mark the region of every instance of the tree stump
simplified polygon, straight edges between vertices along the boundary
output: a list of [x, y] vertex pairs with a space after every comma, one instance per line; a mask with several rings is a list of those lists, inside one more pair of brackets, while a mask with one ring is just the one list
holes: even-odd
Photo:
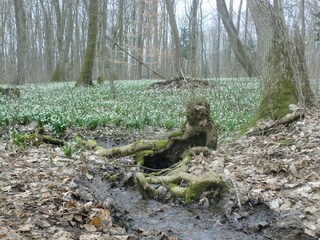
[[[168, 140], [141, 140], [126, 146], [110, 149], [106, 149], [91, 143], [90, 146], [95, 147], [100, 155], [110, 157], [121, 157], [130, 155], [134, 157], [138, 164], [142, 165], [149, 171], [169, 168], [176, 163], [176, 167], [164, 176], [150, 177], [145, 177], [142, 172], [137, 173], [135, 179], [138, 189], [144, 198], [154, 198], [160, 195], [159, 191], [151, 185], [158, 182], [154, 179], [160, 179], [160, 182], [166, 186], [173, 196], [184, 197], [186, 201], [193, 200], [199, 200], [203, 191], [215, 191], [219, 194], [226, 189], [226, 184], [217, 174], [213, 172], [205, 176], [196, 176], [191, 173], [184, 172], [186, 166], [191, 159], [191, 156], [201, 151], [206, 154], [217, 148], [218, 133], [210, 116], [210, 108], [208, 103], [204, 100], [196, 100], [188, 103], [187, 108], [187, 117], [186, 124], [182, 127], [181, 132], [172, 133]], [[189, 182], [185, 188], [180, 186], [180, 182]]]

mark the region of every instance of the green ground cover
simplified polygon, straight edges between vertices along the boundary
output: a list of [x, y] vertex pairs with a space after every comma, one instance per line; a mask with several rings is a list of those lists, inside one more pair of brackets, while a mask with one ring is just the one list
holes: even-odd
[[[98, 126], [110, 124], [123, 125], [129, 128], [142, 128], [148, 125], [170, 128], [179, 127], [185, 120], [185, 104], [192, 96], [191, 91], [170, 89], [164, 90], [146, 90], [147, 86], [155, 82], [151, 80], [116, 81], [117, 95], [116, 99], [112, 99], [107, 83], [88, 88], [75, 88], [73, 83], [57, 83], [30, 85], [24, 86], [20, 89], [21, 93], [20, 98], [9, 99], [5, 96], [0, 96], [0, 125], [4, 126], [12, 123], [24, 124], [35, 122], [40, 125], [44, 125], [56, 132], [61, 132], [65, 129], [72, 126], [79, 126], [93, 129]], [[219, 81], [210, 79], [210, 88], [195, 90], [195, 96], [206, 98], [210, 104], [213, 118], [217, 124], [222, 138], [238, 130], [252, 118], [260, 100], [260, 85], [258, 79], [223, 79]]]

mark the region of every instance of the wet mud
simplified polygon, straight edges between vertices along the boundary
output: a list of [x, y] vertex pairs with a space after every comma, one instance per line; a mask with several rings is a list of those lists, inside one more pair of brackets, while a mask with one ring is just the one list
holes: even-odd
[[[300, 229], [282, 228], [277, 225], [279, 218], [277, 214], [261, 203], [254, 205], [249, 203], [239, 209], [233, 209], [228, 215], [224, 209], [212, 206], [204, 208], [195, 203], [191, 203], [186, 205], [181, 201], [169, 201], [164, 203], [153, 200], [144, 200], [134, 187], [132, 181], [125, 177], [128, 173], [121, 172], [123, 169], [109, 167], [108, 169], [103, 169], [97, 170], [94, 166], [90, 166], [89, 173], [94, 177], [89, 180], [85, 177], [78, 181], [78, 190], [87, 192], [92, 199], [81, 199], [84, 201], [89, 201], [99, 202], [110, 201], [111, 205], [113, 223], [126, 229], [129, 239], [142, 239], [146, 240], [157, 239], [175, 239], [194, 240], [217, 239], [240, 239], [245, 240], [253, 239], [257, 240], [262, 239], [313, 239], [304, 235]], [[111, 170], [119, 177], [110, 182], [106, 179]]]

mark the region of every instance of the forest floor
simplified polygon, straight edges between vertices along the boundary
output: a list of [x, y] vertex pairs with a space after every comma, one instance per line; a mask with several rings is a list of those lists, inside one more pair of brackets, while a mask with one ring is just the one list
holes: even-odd
[[[43, 143], [38, 147], [15, 147], [3, 138], [0, 147], [0, 239], [224, 239], [319, 239], [320, 233], [320, 109], [312, 109], [305, 112], [305, 117], [287, 126], [279, 126], [267, 135], [244, 136], [239, 138], [231, 138], [219, 144], [217, 151], [213, 151], [209, 156], [197, 155], [188, 166], [188, 171], [196, 175], [200, 175], [213, 171], [222, 175], [230, 185], [230, 190], [220, 204], [209, 198], [209, 205], [203, 207], [197, 203], [186, 204], [182, 201], [169, 199], [165, 202], [158, 202], [154, 200], [143, 200], [133, 187], [132, 176], [140, 169], [130, 157], [115, 159], [100, 158], [94, 151], [81, 148], [67, 158], [64, 149]], [[92, 131], [85, 131], [81, 129], [69, 129], [63, 137], [70, 140], [75, 135], [96, 140], [106, 147], [131, 143], [138, 139], [147, 138], [158, 139], [168, 136], [168, 131], [161, 129], [147, 128], [142, 131], [133, 131], [129, 132], [124, 129], [110, 126]]]

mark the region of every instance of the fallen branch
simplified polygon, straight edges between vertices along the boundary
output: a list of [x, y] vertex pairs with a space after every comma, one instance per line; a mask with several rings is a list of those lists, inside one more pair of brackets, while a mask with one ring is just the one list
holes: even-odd
[[247, 136], [251, 136], [264, 135], [269, 132], [275, 130], [275, 128], [281, 125], [286, 125], [291, 123], [303, 117], [304, 117], [304, 112], [303, 110], [299, 110], [289, 114], [288, 114], [284, 117], [274, 123], [269, 126], [264, 127], [264, 128], [252, 131], [246, 134]]

